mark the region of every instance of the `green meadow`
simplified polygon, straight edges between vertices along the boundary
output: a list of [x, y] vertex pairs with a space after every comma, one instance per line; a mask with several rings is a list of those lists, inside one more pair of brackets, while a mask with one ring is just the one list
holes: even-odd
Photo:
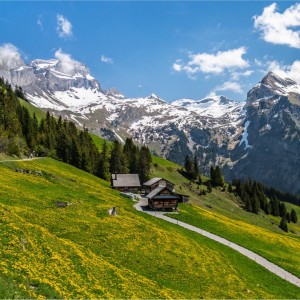
[[[0, 245], [0, 298], [173, 298], [300, 298], [300, 289], [277, 277], [253, 262], [227, 247], [173, 224], [168, 223], [135, 210], [131, 200], [121, 197], [117, 191], [111, 190], [108, 183], [85, 172], [49, 158], [43, 158], [31, 161], [5, 162], [0, 163]], [[185, 216], [194, 206], [182, 206], [182, 213], [178, 217]], [[117, 210], [117, 216], [109, 215], [108, 210], [114, 206]], [[203, 210], [195, 204], [195, 212]], [[59, 203], [65, 203], [67, 207], [59, 207]], [[21, 168], [25, 173], [14, 171]]]

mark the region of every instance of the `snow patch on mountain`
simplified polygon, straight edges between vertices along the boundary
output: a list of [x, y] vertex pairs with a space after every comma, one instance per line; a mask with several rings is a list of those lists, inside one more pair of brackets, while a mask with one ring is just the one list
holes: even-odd
[[214, 96], [206, 98], [199, 100], [185, 99], [181, 99], [171, 102], [172, 105], [186, 108], [188, 110], [196, 113], [203, 116], [207, 116], [215, 118], [221, 117], [227, 114], [238, 113], [240, 112], [245, 104], [244, 102], [240, 102], [229, 99], [223, 96]]
[[240, 147], [243, 143], [245, 143], [245, 147], [244, 150], [248, 149], [249, 148], [253, 148], [251, 147], [253, 146], [249, 145], [248, 138], [248, 126], [250, 125], [250, 121], [248, 119], [245, 123], [244, 127], [244, 131], [242, 135], [242, 138], [239, 144]]

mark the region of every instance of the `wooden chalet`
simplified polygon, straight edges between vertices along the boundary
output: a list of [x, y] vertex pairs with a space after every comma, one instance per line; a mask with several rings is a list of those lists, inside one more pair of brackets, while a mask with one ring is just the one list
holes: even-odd
[[175, 184], [174, 184], [171, 182], [162, 178], [153, 178], [143, 184], [145, 189], [145, 193], [147, 194], [154, 190], [155, 189], [159, 186], [165, 186], [169, 188], [169, 189], [173, 191], [174, 189]]
[[111, 184], [112, 188], [116, 189], [123, 192], [130, 192], [137, 193], [141, 187], [139, 178], [138, 174], [112, 174], [111, 177]]
[[148, 204], [151, 209], [176, 209], [179, 202], [188, 202], [188, 196], [179, 194], [174, 191], [175, 184], [165, 179], [161, 178], [153, 178], [143, 184], [144, 186], [146, 197], [148, 200]]
[[146, 197], [148, 200], [148, 204], [151, 209], [175, 209], [178, 207], [178, 203], [181, 197], [168, 187], [166, 186], [158, 186], [147, 195]]

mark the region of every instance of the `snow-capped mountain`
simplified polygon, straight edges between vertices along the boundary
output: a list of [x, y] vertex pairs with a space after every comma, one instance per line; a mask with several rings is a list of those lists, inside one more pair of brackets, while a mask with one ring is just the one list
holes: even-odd
[[9, 68], [0, 62], [0, 75], [15, 85], [22, 86], [30, 102], [39, 107], [73, 120], [80, 126], [84, 125], [92, 132], [107, 138], [123, 140], [127, 136], [132, 136], [136, 142], [148, 145], [154, 152], [178, 163], [183, 163], [186, 154], [199, 156], [202, 172], [208, 172], [210, 165], [215, 164], [222, 166], [227, 179], [246, 177], [250, 176], [263, 182], [295, 193], [300, 193], [296, 183], [300, 180], [300, 93], [300, 86], [294, 81], [269, 72], [259, 83], [249, 91], [246, 102], [238, 102], [222, 96], [214, 96], [198, 100], [182, 99], [167, 103], [153, 93], [147, 97], [127, 98], [116, 89], [103, 90], [97, 80], [91, 76], [87, 68], [78, 62], [67, 64], [57, 59], [54, 60], [35, 60], [26, 65], [21, 61]]
[[244, 129], [240, 145], [245, 149], [241, 152], [238, 146], [231, 153], [231, 162], [227, 164], [225, 168], [227, 176], [231, 178], [237, 177], [242, 178], [252, 177], [268, 185], [276, 187], [285, 191], [300, 194], [299, 182], [300, 176], [300, 85], [294, 81], [288, 78], [283, 78], [271, 72], [263, 78], [261, 82], [251, 89], [248, 93], [246, 105], [246, 113], [244, 121]]
[[183, 107], [200, 115], [205, 116], [216, 118], [221, 117], [225, 115], [232, 115], [240, 112], [242, 109], [245, 103], [232, 100], [223, 96], [212, 96], [199, 100], [185, 99], [181, 99], [171, 102], [172, 105], [177, 106]]
[[264, 99], [269, 99], [275, 96], [287, 96], [291, 93], [295, 93], [300, 94], [300, 85], [291, 79], [287, 78], [283, 78], [273, 72], [269, 72], [262, 80], [260, 83], [259, 83], [248, 92], [247, 98], [247, 102], [250, 103]]

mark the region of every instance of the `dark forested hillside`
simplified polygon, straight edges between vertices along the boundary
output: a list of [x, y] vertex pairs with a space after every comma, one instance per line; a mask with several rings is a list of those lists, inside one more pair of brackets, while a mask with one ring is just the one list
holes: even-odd
[[151, 157], [149, 149], [144, 146], [140, 148], [134, 145], [131, 139], [127, 139], [124, 148], [117, 140], [113, 143], [112, 156], [105, 142], [101, 153], [95, 144], [87, 129], [79, 130], [73, 122], [67, 120], [63, 120], [62, 117], [56, 118], [47, 112], [46, 117], [38, 121], [35, 114], [31, 115], [26, 107], [20, 105], [18, 96], [25, 99], [23, 91], [18, 87], [14, 90], [11, 85], [5, 82], [0, 77], [0, 153], [5, 153], [12, 156], [20, 156], [33, 154], [37, 156], [47, 156], [52, 157], [96, 175], [106, 180], [109, 180], [109, 172], [125, 173], [127, 172], [138, 173], [143, 180], [148, 180], [150, 171]]

